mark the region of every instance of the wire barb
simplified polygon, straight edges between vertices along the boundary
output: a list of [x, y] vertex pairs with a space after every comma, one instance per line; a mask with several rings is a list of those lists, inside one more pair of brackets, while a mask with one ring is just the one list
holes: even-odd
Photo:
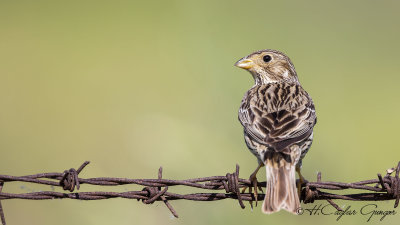
[[245, 206], [242, 199], [241, 193], [239, 189], [239, 168], [240, 168], [238, 164], [236, 164], [236, 169], [234, 173], [227, 173], [226, 176], [227, 181], [223, 180], [222, 181], [223, 185], [226, 192], [227, 193], [232, 193], [236, 195], [240, 206], [243, 210], [245, 207]]
[[64, 190], [68, 190], [71, 192], [73, 192], [75, 188], [76, 185], [78, 191], [80, 187], [80, 185], [78, 175], [90, 162], [89, 161], [85, 161], [78, 169], [79, 170], [76, 170], [73, 168], [64, 171], [62, 178], [60, 181], [60, 185], [62, 186]]
[[[121, 198], [141, 200], [145, 204], [151, 204], [157, 201], [163, 201], [164, 203], [174, 216], [178, 218], [178, 215], [169, 201], [181, 199], [196, 201], [216, 201], [226, 199], [237, 199], [241, 208], [245, 208], [244, 201], [252, 203], [255, 199], [254, 195], [249, 193], [241, 193], [239, 190], [244, 187], [251, 187], [252, 183], [247, 179], [239, 178], [239, 165], [236, 165], [236, 170], [232, 173], [228, 173], [224, 176], [215, 176], [182, 180], [171, 180], [163, 178], [163, 168], [159, 167], [157, 179], [134, 179], [109, 177], [87, 178], [79, 178], [78, 175], [90, 162], [86, 161], [76, 170], [72, 168], [61, 173], [45, 173], [23, 176], [0, 175], [0, 218], [3, 225], [6, 225], [3, 209], [1, 204], [1, 200], [18, 199], [36, 200], [53, 199], [61, 199], [100, 200], [114, 198]], [[305, 204], [312, 203], [316, 200], [327, 200], [332, 206], [338, 210], [343, 210], [332, 200], [337, 199], [355, 201], [372, 201], [395, 200], [394, 208], [398, 207], [400, 195], [400, 161], [395, 168], [388, 169], [385, 177], [378, 173], [376, 179], [362, 181], [350, 183], [334, 182], [321, 181], [321, 173], [319, 172], [317, 176], [317, 182], [307, 182], [303, 183], [300, 198]], [[8, 182], [22, 182], [53, 186], [58, 186], [72, 193], [49, 191], [34, 192], [14, 194], [2, 192], [3, 185]], [[142, 190], [138, 191], [114, 192], [74, 192], [75, 188], [79, 189], [82, 184], [104, 186], [113, 186], [133, 184], [144, 186]], [[200, 189], [211, 190], [224, 190], [225, 192], [182, 194], [168, 192], [172, 187], [177, 185]], [[354, 194], [331, 194], [321, 190], [338, 190], [353, 189], [367, 191], [362, 193]], [[258, 194], [258, 200], [263, 201], [265, 194]], [[266, 182], [258, 182], [258, 187], [265, 187]]]
[[[306, 181], [305, 188], [303, 189], [304, 193], [301, 194], [300, 198], [304, 200], [302, 201], [305, 203], [313, 203], [315, 199], [319, 198], [319, 196], [321, 192], [318, 187], [310, 187]], [[334, 201], [330, 199], [326, 199], [330, 205], [332, 205], [335, 209], [339, 211], [343, 211]], [[318, 172], [317, 177], [317, 181], [318, 183], [321, 182], [322, 176], [321, 172]]]
[[[0, 218], [3, 225], [6, 225], [5, 217], [4, 214], [1, 202], [0, 200]], [[0, 181], [0, 194], [1, 194], [4, 183], [5, 182]]]

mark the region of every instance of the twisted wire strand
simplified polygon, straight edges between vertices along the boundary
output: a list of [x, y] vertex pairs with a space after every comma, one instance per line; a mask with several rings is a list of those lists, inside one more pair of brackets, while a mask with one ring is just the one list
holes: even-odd
[[[76, 170], [72, 168], [61, 173], [45, 173], [23, 176], [0, 175], [0, 218], [3, 225], [6, 225], [6, 223], [1, 200], [18, 199], [36, 200], [57, 199], [63, 199], [98, 200], [116, 198], [136, 199], [146, 204], [151, 204], [157, 201], [162, 201], [175, 217], [179, 216], [169, 201], [182, 199], [186, 200], [201, 201], [214, 201], [226, 199], [237, 199], [241, 208], [245, 208], [244, 201], [250, 202], [251, 207], [255, 197], [253, 193], [241, 193], [240, 189], [246, 187], [251, 187], [252, 185], [248, 179], [239, 178], [239, 166], [236, 164], [236, 170], [232, 173], [227, 173], [226, 176], [215, 176], [182, 180], [171, 180], [162, 178], [162, 167], [159, 168], [157, 179], [137, 179], [106, 177], [90, 178], [80, 178], [78, 176], [89, 163], [87, 160]], [[332, 199], [337, 199], [355, 201], [372, 201], [395, 200], [394, 208], [398, 207], [400, 195], [400, 181], [399, 177], [400, 167], [400, 161], [395, 168], [388, 169], [386, 175], [377, 174], [377, 179], [368, 180], [350, 183], [321, 181], [321, 172], [317, 173], [317, 182], [303, 182], [300, 198], [305, 204], [312, 203], [316, 200], [326, 200], [334, 207], [338, 210], [343, 210]], [[59, 186], [71, 193], [65, 192], [45, 191], [24, 193], [18, 194], [1, 192], [6, 182], [22, 182], [33, 183], [52, 186]], [[134, 184], [145, 187], [139, 191], [113, 192], [96, 191], [94, 192], [74, 192], [76, 188], [78, 191], [83, 184], [103, 186], [112, 186]], [[168, 192], [169, 187], [178, 185], [208, 190], [225, 190], [225, 193], [204, 193], [182, 194]], [[370, 191], [354, 194], [333, 194], [321, 190], [341, 190], [352, 189], [366, 191]], [[264, 194], [258, 194], [258, 201], [264, 200]], [[258, 187], [265, 187], [266, 182], [258, 182]]]

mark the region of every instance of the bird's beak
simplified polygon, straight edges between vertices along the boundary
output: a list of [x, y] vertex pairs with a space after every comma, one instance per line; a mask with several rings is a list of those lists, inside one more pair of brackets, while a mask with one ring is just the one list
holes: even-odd
[[235, 63], [235, 67], [236, 66], [240, 68], [242, 68], [247, 70], [251, 68], [255, 65], [253, 61], [249, 59], [243, 58], [245, 59], [242, 59]]

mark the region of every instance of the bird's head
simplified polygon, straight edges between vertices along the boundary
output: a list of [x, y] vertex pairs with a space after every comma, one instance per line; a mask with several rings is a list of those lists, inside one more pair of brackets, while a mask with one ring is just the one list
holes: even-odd
[[294, 66], [288, 57], [284, 53], [274, 50], [268, 49], [266, 50], [261, 50], [253, 53], [241, 59], [235, 63], [235, 66], [248, 70], [252, 74], [256, 84], [276, 83], [283, 82], [298, 82], [297, 75]]

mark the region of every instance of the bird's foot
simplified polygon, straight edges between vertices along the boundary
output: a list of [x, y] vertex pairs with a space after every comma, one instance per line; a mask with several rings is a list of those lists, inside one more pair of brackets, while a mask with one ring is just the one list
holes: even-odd
[[[257, 207], [258, 197], [258, 190], [262, 192], [263, 193], [262, 187], [258, 186], [258, 181], [256, 175], [256, 173], [253, 173], [249, 178], [249, 180], [251, 184], [249, 187], [249, 193], [254, 195], [255, 202]], [[245, 192], [247, 188], [248, 187], [244, 187], [242, 190], [242, 193], [246, 193]], [[250, 201], [251, 208], [253, 208], [252, 201]], [[253, 187], [254, 189], [254, 194], [253, 191]]]
[[296, 181], [297, 185], [297, 189], [299, 198], [301, 199], [301, 194], [302, 186], [303, 184], [308, 182], [302, 175], [300, 171], [300, 169], [296, 169], [297, 173], [298, 171], [299, 178], [297, 182]]
[[301, 178], [297, 180], [297, 190], [299, 198], [301, 199], [301, 190], [303, 189], [301, 189], [303, 182]]

